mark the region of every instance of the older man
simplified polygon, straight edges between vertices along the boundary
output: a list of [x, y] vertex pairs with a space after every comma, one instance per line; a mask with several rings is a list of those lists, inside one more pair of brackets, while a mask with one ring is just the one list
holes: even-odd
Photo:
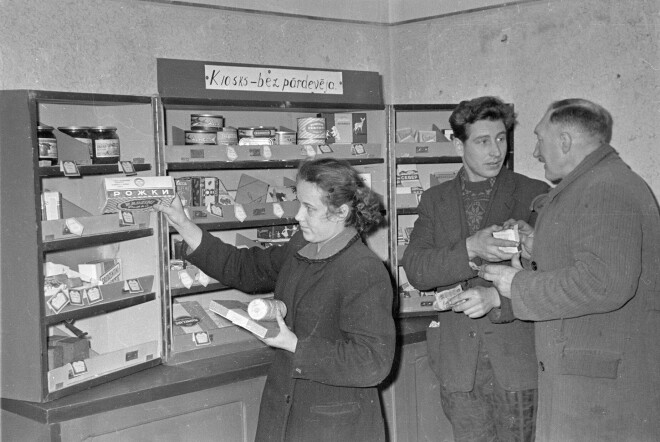
[[539, 363], [539, 405], [537, 427], [537, 441], [656, 441], [660, 435], [660, 259], [660, 217], [656, 200], [646, 183], [625, 164], [609, 144], [612, 131], [612, 119], [608, 111], [596, 104], [582, 99], [568, 99], [553, 103], [535, 129], [538, 140], [534, 156], [544, 163], [546, 179], [560, 183], [536, 203], [539, 213], [535, 229], [519, 221], [524, 241], [523, 258], [529, 258], [524, 270], [514, 261], [514, 267], [487, 264], [480, 273], [485, 279], [493, 281], [500, 294], [511, 299], [515, 317], [536, 322], [536, 350]]

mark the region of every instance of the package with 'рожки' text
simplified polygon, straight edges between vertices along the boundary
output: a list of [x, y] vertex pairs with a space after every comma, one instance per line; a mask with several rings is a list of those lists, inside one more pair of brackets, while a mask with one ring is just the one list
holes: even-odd
[[156, 177], [130, 177], [104, 178], [101, 190], [101, 201], [100, 208], [101, 214], [114, 213], [121, 211], [144, 211], [149, 210], [156, 204], [169, 205], [173, 200], [176, 194], [174, 181], [172, 177], [168, 176], [160, 176]]

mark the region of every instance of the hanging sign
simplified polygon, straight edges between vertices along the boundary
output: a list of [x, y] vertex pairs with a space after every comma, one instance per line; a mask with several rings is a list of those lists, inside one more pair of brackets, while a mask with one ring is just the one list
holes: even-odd
[[343, 95], [342, 71], [326, 71], [314, 70], [282, 69], [263, 67], [241, 66], [232, 66], [205, 64], [205, 89], [240, 91], [250, 91], [294, 93]]

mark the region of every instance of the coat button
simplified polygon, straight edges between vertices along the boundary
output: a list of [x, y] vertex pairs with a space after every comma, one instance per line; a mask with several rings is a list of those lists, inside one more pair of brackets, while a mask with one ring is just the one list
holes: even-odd
[[476, 335], [476, 332], [472, 331], [470, 332], [469, 333], [469, 337], [473, 338], [476, 337], [477, 333]]
[[285, 398], [286, 405], [287, 404], [289, 404], [291, 400], [291, 396], [290, 395], [286, 395]]
[[541, 361], [539, 361], [539, 368], [542, 372], [543, 371], [545, 370], [544, 363]]
[[532, 261], [531, 263], [531, 267], [533, 271], [536, 271], [538, 268], [536, 261]]

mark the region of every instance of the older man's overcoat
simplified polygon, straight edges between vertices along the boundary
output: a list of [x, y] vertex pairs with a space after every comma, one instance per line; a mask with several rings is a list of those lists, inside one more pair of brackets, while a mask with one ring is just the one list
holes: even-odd
[[610, 146], [603, 145], [589, 156], [554, 188], [542, 204], [536, 226], [532, 260], [534, 270], [520, 272], [513, 278], [512, 303], [515, 315], [520, 318], [536, 321], [536, 348], [540, 366], [539, 379], [539, 409], [536, 440], [541, 441], [657, 441], [660, 436], [660, 220], [656, 201], [646, 183], [627, 166]]

